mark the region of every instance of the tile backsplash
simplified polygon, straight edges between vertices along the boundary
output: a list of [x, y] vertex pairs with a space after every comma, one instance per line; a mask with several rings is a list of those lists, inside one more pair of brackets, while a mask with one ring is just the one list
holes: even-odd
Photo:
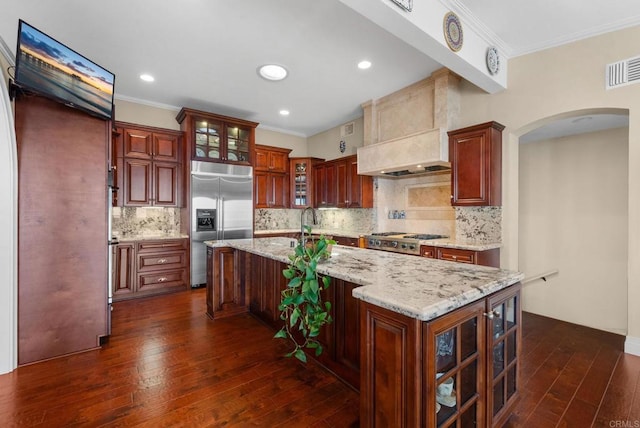
[[[375, 209], [317, 209], [316, 212], [319, 225], [313, 226], [318, 229], [323, 229], [353, 231], [368, 233], [373, 231], [375, 227]], [[275, 230], [296, 229], [300, 229], [300, 221], [301, 209], [255, 209], [255, 230]], [[305, 218], [308, 224], [311, 220], [311, 215], [309, 212]]]
[[112, 234], [117, 237], [122, 238], [149, 238], [163, 236], [180, 236], [180, 208], [150, 207], [114, 207], [112, 210]]

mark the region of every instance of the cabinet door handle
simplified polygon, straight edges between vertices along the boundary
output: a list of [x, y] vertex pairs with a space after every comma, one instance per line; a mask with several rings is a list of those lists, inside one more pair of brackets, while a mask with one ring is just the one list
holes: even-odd
[[161, 259], [160, 259], [156, 262], [159, 264], [163, 264], [167, 262], [167, 259], [163, 258]]
[[158, 278], [157, 282], [161, 283], [162, 282], [166, 282], [167, 280], [167, 278], [165, 277], [161, 277], [159, 278]]
[[497, 315], [499, 318], [500, 314], [498, 311], [494, 310], [487, 313], [483, 313], [483, 315], [487, 317], [488, 319], [492, 319], [496, 317]]

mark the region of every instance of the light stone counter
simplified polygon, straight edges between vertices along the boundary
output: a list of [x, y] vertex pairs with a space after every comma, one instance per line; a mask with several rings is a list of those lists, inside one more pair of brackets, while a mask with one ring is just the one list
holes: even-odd
[[[353, 238], [358, 238], [367, 234], [365, 233], [353, 231], [339, 230], [322, 229], [318, 229], [312, 228], [312, 235], [339, 236]], [[257, 238], [261, 235], [283, 234], [294, 233], [300, 233], [300, 229], [280, 229], [278, 230], [255, 230], [254, 234]]]
[[[525, 277], [522, 273], [494, 268], [425, 258], [382, 251], [356, 248], [336, 245], [333, 249], [331, 259], [317, 266], [319, 273], [358, 284], [363, 285], [353, 290], [354, 297], [391, 310], [423, 321], [430, 320], [519, 282]], [[289, 238], [256, 238], [248, 239], [204, 242], [211, 247], [222, 247], [227, 246], [287, 263], [289, 254], [294, 253], [291, 244], [296, 242]]]
[[130, 242], [134, 241], [157, 240], [180, 239], [186, 239], [190, 237], [185, 234], [144, 234], [146, 235], [127, 236], [123, 237], [121, 236], [117, 237], [118, 242]]
[[[421, 240], [419, 245], [428, 245], [449, 248], [465, 249], [475, 251], [482, 251], [499, 248], [503, 245], [499, 242], [483, 242], [471, 240], [458, 240], [450, 238], [445, 239], [427, 240]], [[367, 233], [350, 231], [322, 229], [312, 229], [312, 235], [322, 234], [328, 236], [341, 236], [353, 238], [357, 238], [371, 234]], [[284, 234], [300, 232], [300, 229], [281, 229], [277, 230], [257, 230], [253, 232], [255, 236], [265, 235]]]

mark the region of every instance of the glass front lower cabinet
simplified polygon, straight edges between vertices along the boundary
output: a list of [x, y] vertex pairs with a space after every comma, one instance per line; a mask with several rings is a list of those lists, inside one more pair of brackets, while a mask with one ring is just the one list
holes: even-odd
[[485, 405], [483, 401], [485, 396], [482, 392], [484, 374], [484, 343], [485, 321], [484, 317], [485, 303], [482, 301], [465, 307], [449, 316], [443, 317], [425, 325], [426, 332], [423, 336], [425, 349], [429, 348], [433, 349], [433, 359], [426, 361], [424, 369], [426, 390], [425, 395], [427, 405], [423, 408], [426, 412], [423, 417], [427, 427], [469, 427], [484, 426], [485, 417], [484, 412]]
[[488, 419], [491, 426], [499, 426], [503, 424], [510, 414], [516, 399], [518, 389], [519, 355], [521, 335], [521, 318], [519, 285], [517, 289], [503, 291], [488, 299], [487, 317], [488, 325], [487, 331], [488, 367], [487, 379], [488, 389]]

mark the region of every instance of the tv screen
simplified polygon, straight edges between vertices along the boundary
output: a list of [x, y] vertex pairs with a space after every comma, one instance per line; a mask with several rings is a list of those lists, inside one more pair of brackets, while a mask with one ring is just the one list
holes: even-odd
[[17, 86], [54, 99], [65, 104], [85, 111], [93, 115], [107, 119], [112, 119], [113, 109], [114, 74], [67, 47], [20, 19], [18, 31], [18, 42], [16, 59], [15, 80]]

